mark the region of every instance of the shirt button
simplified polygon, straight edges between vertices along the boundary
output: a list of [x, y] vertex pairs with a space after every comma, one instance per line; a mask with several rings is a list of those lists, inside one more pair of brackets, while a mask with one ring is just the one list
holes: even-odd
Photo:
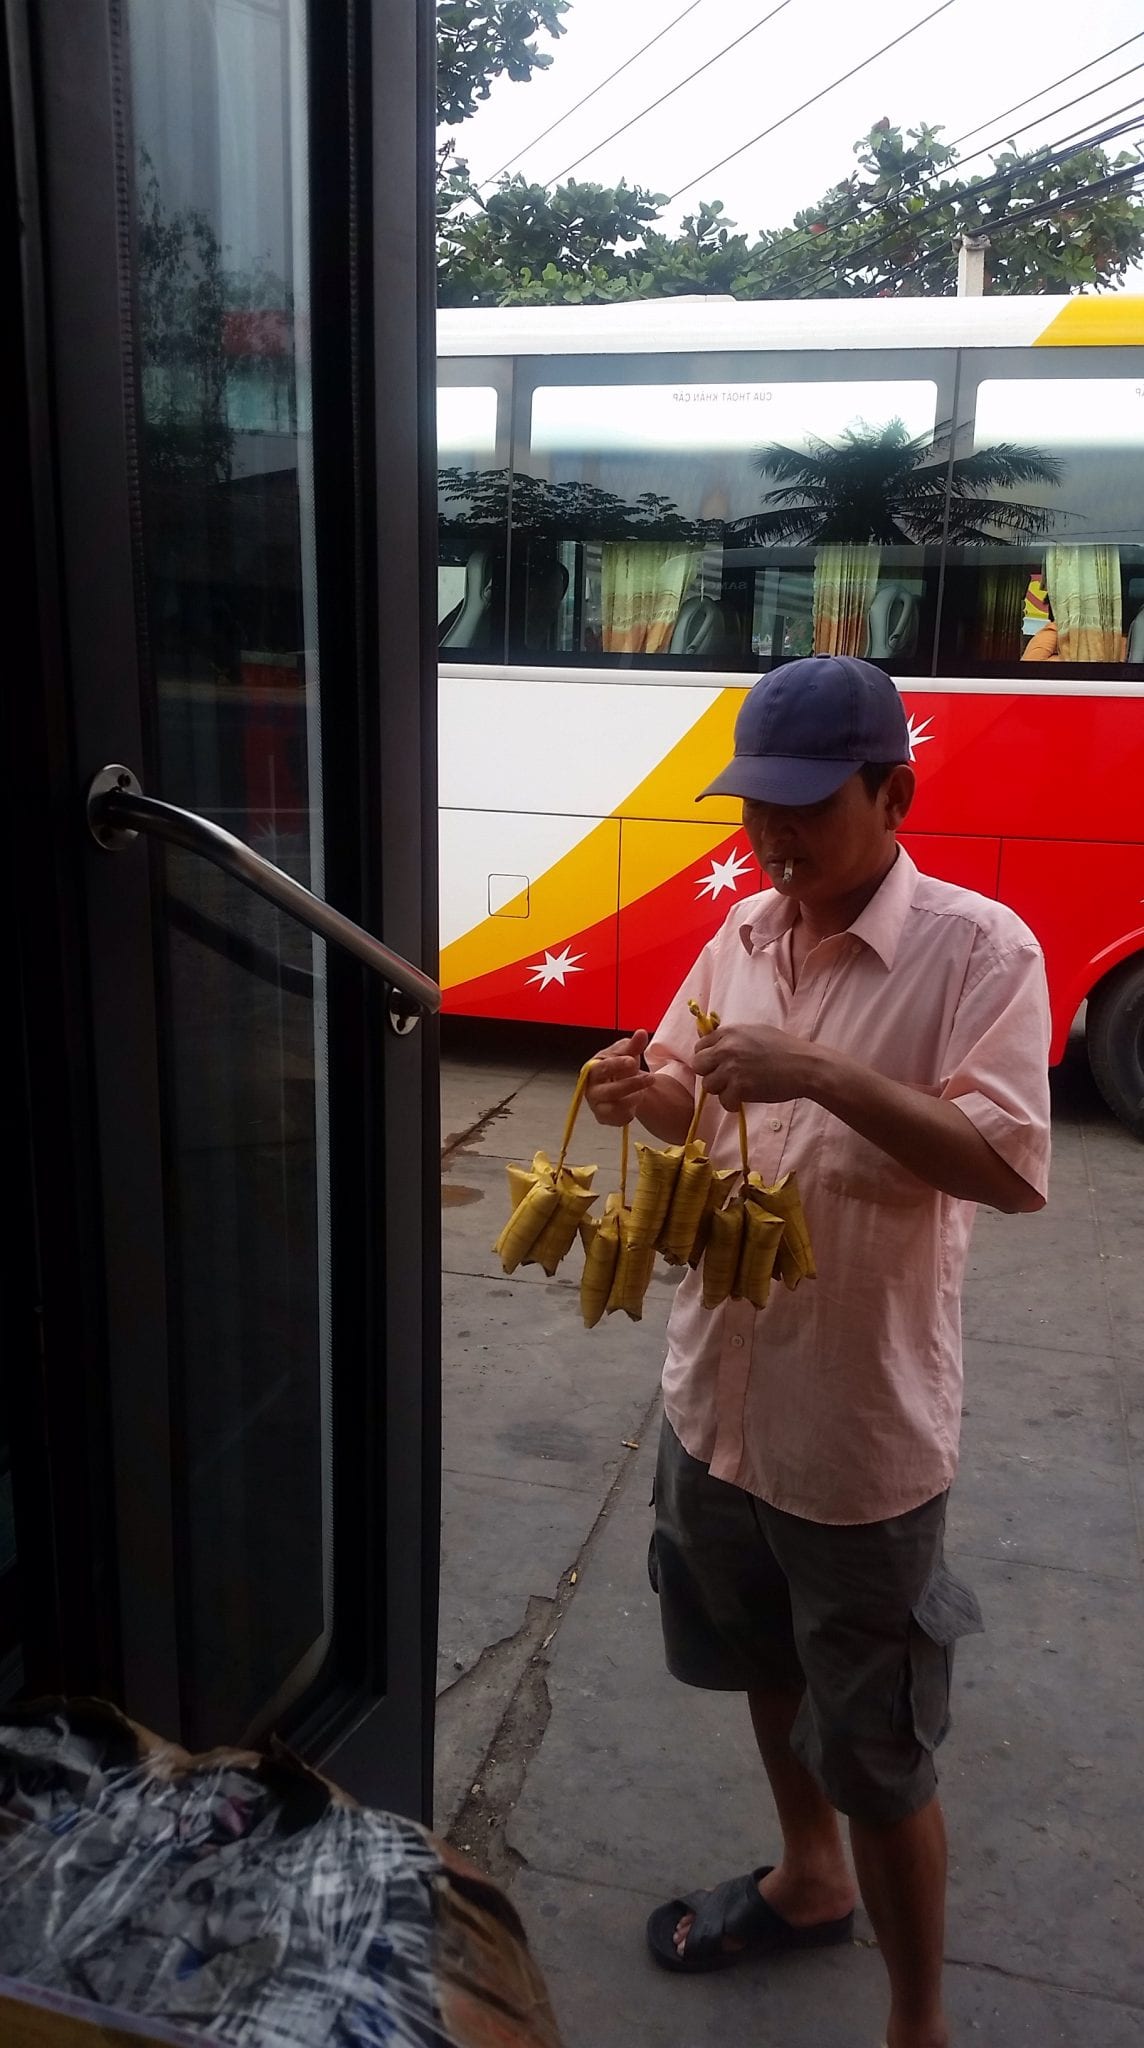
[[731, 1344], [733, 1348], [739, 1349], [743, 1348], [744, 1340], [741, 1335], [736, 1334], [731, 1337]]
[[773, 1116], [770, 1120], [770, 1128], [775, 1132], [781, 1131], [783, 1127], [782, 1120]]

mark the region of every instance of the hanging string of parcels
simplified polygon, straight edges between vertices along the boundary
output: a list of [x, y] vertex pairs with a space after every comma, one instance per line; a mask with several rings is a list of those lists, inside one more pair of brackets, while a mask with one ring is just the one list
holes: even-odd
[[[619, 1310], [638, 1322], [658, 1253], [669, 1266], [699, 1269], [704, 1307], [712, 1310], [730, 1298], [765, 1308], [774, 1277], [791, 1290], [817, 1273], [795, 1172], [769, 1185], [750, 1166], [746, 1115], [738, 1109], [740, 1165], [726, 1170], [715, 1167], [697, 1133], [708, 1093], [701, 1086], [685, 1142], [660, 1148], [636, 1141], [637, 1180], [629, 1202], [629, 1130], [621, 1130], [620, 1188], [606, 1197], [602, 1216], [591, 1217], [597, 1166], [569, 1166], [568, 1153], [594, 1059], [580, 1070], [555, 1164], [543, 1150], [535, 1153], [531, 1168], [507, 1166], [512, 1211], [493, 1248], [507, 1274], [534, 1263], [551, 1278], [579, 1238], [585, 1252], [579, 1304], [587, 1328]], [[690, 1003], [700, 1036], [714, 1031], [720, 1019]]]

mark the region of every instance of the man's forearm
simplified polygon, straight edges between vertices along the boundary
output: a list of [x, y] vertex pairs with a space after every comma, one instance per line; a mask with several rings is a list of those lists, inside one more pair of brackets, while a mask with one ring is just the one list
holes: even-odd
[[655, 1136], [673, 1144], [682, 1144], [686, 1138], [694, 1110], [694, 1097], [680, 1082], [661, 1074], [638, 1096], [637, 1121]]
[[845, 1055], [820, 1045], [806, 1046], [806, 1084], [802, 1091], [925, 1183], [959, 1199], [981, 1202], [1008, 1213], [1029, 1213], [1043, 1206], [1041, 1197], [991, 1146], [955, 1103], [934, 1097], [880, 1074]]

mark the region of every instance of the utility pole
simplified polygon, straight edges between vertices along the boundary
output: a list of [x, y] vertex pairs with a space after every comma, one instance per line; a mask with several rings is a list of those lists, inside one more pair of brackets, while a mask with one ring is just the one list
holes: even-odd
[[957, 296], [983, 296], [985, 287], [985, 257], [990, 245], [988, 233], [963, 231], [953, 238], [953, 245], [958, 255]]

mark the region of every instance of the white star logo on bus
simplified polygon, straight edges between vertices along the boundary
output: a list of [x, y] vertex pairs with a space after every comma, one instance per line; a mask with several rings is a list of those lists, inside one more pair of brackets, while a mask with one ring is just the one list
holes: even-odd
[[546, 950], [543, 961], [530, 965], [527, 971], [539, 989], [544, 989], [553, 981], [565, 987], [567, 974], [584, 971], [577, 963], [583, 959], [583, 955], [572, 956], [567, 944], [558, 955]]
[[914, 714], [910, 714], [907, 721], [907, 734], [912, 758], [916, 757], [916, 748], [935, 737], [930, 728], [933, 720], [929, 718], [922, 720], [920, 724], [915, 724]]
[[697, 884], [697, 893], [701, 895], [708, 894], [714, 902], [725, 888], [732, 894], [737, 894], [738, 884], [743, 875], [749, 871], [751, 864], [750, 859], [733, 851], [724, 862], [712, 859], [711, 873]]

